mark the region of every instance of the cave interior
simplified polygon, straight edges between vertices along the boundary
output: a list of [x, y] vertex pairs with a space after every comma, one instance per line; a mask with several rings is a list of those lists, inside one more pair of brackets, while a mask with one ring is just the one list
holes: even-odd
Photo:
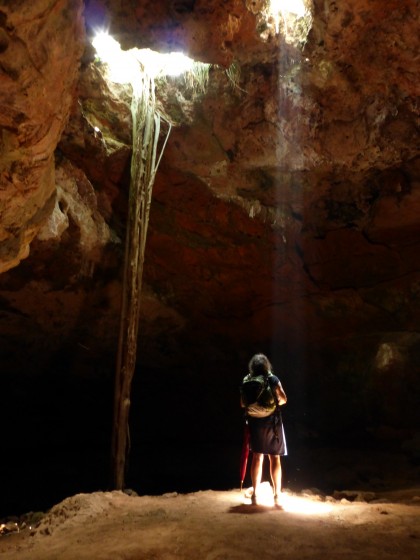
[[267, 354], [289, 397], [283, 413], [289, 452], [283, 459], [283, 486], [293, 489], [316, 488], [325, 493], [344, 488], [379, 489], [418, 485], [420, 478], [420, 155], [419, 151], [418, 4], [415, 0], [304, 0], [277, 3], [266, 0], [23, 0], [0, 3], [0, 337], [3, 492], [0, 515], [46, 508], [75, 493], [109, 489], [116, 365], [120, 327], [131, 168], [133, 159], [132, 83], [112, 81], [109, 68], [91, 42], [103, 30], [118, 41], [124, 54], [145, 48], [161, 53], [182, 52], [195, 61], [194, 68], [178, 76], [158, 75], [152, 81], [161, 122], [157, 151], [161, 157], [154, 179], [142, 273], [135, 367], [130, 393], [129, 440], [124, 486], [142, 494], [238, 488], [243, 425], [238, 389], [254, 352]]

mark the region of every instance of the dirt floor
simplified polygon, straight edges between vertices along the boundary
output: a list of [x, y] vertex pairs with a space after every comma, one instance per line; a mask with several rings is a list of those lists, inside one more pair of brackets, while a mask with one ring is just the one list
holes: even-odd
[[345, 492], [328, 497], [307, 490], [297, 494], [285, 491], [283, 497], [283, 510], [273, 507], [271, 487], [266, 482], [259, 506], [251, 505], [246, 491], [204, 491], [187, 494], [172, 493], [159, 496], [140, 496], [117, 492], [97, 492], [89, 494], [78, 494], [63, 501], [44, 514], [27, 514], [24, 519], [9, 520], [1, 525], [0, 548], [0, 560], [110, 560], [197, 559], [201, 560], [288, 559], [338, 559], [342, 560], [389, 559], [420, 560], [420, 488], [379, 494], [368, 492]]

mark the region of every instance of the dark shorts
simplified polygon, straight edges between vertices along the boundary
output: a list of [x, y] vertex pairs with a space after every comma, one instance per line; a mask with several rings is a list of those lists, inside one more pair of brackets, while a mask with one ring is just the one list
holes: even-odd
[[250, 447], [251, 451], [258, 453], [283, 456], [287, 454], [287, 449], [286, 442], [282, 420], [280, 414], [274, 413], [273, 415], [263, 418], [258, 418], [248, 417], [248, 422], [250, 433]]

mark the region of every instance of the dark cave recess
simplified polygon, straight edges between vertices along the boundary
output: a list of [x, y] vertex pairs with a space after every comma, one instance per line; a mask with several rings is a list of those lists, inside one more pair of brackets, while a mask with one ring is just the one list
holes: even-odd
[[[112, 416], [113, 385], [112, 378], [100, 381], [64, 376], [60, 378], [48, 376], [20, 383], [5, 380], [1, 402], [5, 429], [2, 436], [3, 480], [7, 481], [2, 492], [0, 516], [16, 515], [36, 510], [44, 511], [64, 498], [77, 493], [110, 489], [110, 443]], [[140, 494], [182, 493], [208, 489], [225, 490], [239, 487], [239, 464], [242, 442], [243, 418], [238, 402], [237, 384], [233, 383], [225, 396], [196, 398], [194, 391], [172, 376], [172, 386], [164, 372], [148, 371], [137, 377], [133, 385], [130, 425], [131, 451], [127, 465], [126, 486]], [[314, 487], [325, 493], [346, 489], [380, 490], [413, 486], [420, 480], [420, 459], [416, 454], [404, 452], [400, 440], [395, 437], [377, 439], [359, 423], [338, 432], [324, 434], [316, 429], [316, 419], [295, 408], [291, 397], [283, 412], [289, 455], [283, 459], [283, 482], [285, 487], [295, 491]], [[249, 467], [245, 485], [251, 486]], [[167, 392], [162, 391], [162, 382]]]

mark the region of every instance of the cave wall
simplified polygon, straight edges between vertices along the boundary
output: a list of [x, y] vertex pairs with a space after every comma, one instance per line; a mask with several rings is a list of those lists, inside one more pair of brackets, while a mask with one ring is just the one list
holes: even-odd
[[1, 189], [0, 272], [15, 266], [29, 254], [29, 246], [52, 207], [55, 196], [54, 163], [54, 150], [65, 126], [74, 97], [75, 87], [78, 76], [78, 62], [83, 48], [84, 30], [82, 15], [83, 2], [49, 2], [39, 0], [30, 3], [21, 1], [13, 3], [13, 7], [3, 3], [1, 7], [1, 45], [0, 49], [2, 82], [1, 91]]

